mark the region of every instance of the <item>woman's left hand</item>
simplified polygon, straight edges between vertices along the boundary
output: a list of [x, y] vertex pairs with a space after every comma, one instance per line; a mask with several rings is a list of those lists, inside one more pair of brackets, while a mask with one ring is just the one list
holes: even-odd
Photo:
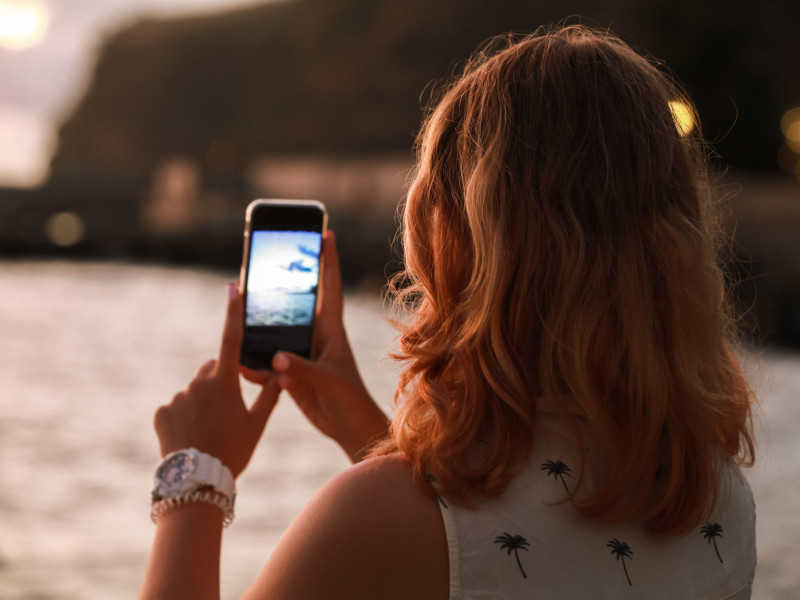
[[155, 428], [159, 439], [162, 456], [176, 450], [192, 447], [218, 458], [237, 478], [247, 465], [277, 401], [280, 390], [276, 377], [268, 377], [262, 380], [263, 387], [254, 403], [248, 408], [243, 398], [240, 383], [240, 356], [243, 333], [243, 299], [236, 286], [229, 283], [229, 301], [219, 357], [204, 364], [186, 390], [177, 394], [170, 404], [159, 408], [155, 416]]

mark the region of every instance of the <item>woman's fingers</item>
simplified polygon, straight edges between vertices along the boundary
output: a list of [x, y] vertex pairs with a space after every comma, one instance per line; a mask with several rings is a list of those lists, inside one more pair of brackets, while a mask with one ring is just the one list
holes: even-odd
[[319, 406], [316, 400], [316, 396], [310, 387], [301, 383], [287, 375], [282, 375], [277, 379], [279, 387], [289, 393], [297, 405], [308, 418], [314, 423], [316, 422], [315, 417], [319, 411]]
[[211, 376], [215, 372], [217, 363], [217, 359], [212, 359], [205, 362], [199, 369], [194, 378], [203, 378]]
[[278, 398], [280, 387], [274, 373], [252, 371], [251, 379], [255, 379], [263, 386], [253, 404], [248, 408], [242, 395], [239, 375], [241, 346], [243, 334], [243, 302], [237, 287], [233, 283], [229, 287], [229, 299], [218, 359], [205, 362], [185, 391], [178, 393], [169, 405], [159, 408], [155, 416], [155, 426], [163, 454], [180, 448], [193, 447], [216, 456], [237, 476], [248, 463]]
[[323, 279], [321, 289], [319, 316], [323, 321], [323, 326], [330, 320], [341, 321], [343, 308], [342, 285], [339, 260], [333, 230], [328, 230], [325, 235], [322, 242], [322, 251], [324, 259]]
[[274, 357], [272, 365], [281, 388], [289, 392], [297, 405], [313, 425], [324, 434], [334, 439], [345, 451], [354, 463], [363, 458], [363, 451], [372, 439], [386, 434], [387, 419], [358, 378], [357, 372], [331, 364], [325, 365], [285, 352], [280, 352]]
[[244, 378], [248, 381], [255, 384], [262, 385], [262, 386], [275, 377], [275, 375], [272, 371], [260, 369], [252, 369], [244, 366], [240, 366], [239, 371]]
[[[241, 366], [239, 370], [240, 374], [249, 382], [262, 386], [262, 389], [253, 404], [249, 409], [250, 413], [256, 416], [257, 420], [262, 416], [265, 424], [267, 418], [276, 404], [281, 390], [277, 375], [271, 371], [267, 370], [256, 370]], [[262, 415], [262, 411], [266, 411], [265, 415]]]
[[260, 436], [264, 429], [267, 421], [278, 400], [279, 394], [281, 390], [277, 378], [272, 378], [265, 383], [255, 401], [249, 410], [254, 425]]
[[280, 374], [285, 375], [296, 381], [301, 381], [312, 388], [317, 389], [330, 391], [329, 386], [336, 385], [338, 378], [332, 374], [318, 362], [309, 360], [299, 356], [285, 352], [278, 352], [273, 359], [272, 364], [274, 372]]
[[329, 400], [341, 396], [342, 379], [328, 372], [317, 363], [292, 354], [282, 352], [277, 354], [273, 360], [273, 368], [278, 377], [279, 386], [288, 392], [296, 404], [311, 422], [326, 435], [333, 435], [335, 430], [326, 423], [323, 415], [333, 408]]
[[226, 317], [222, 338], [218, 363], [217, 372], [225, 377], [238, 378], [242, 339], [243, 339], [243, 301], [236, 284], [228, 283], [228, 301]]

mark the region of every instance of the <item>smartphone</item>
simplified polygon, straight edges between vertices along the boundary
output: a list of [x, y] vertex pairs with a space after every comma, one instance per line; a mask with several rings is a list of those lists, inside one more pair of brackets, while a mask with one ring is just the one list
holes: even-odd
[[244, 240], [244, 249], [241, 276], [245, 307], [244, 330], [240, 364], [255, 369], [269, 368], [275, 352], [284, 350], [309, 358], [312, 354], [313, 331], [321, 272], [321, 241], [327, 225], [327, 212], [322, 202], [311, 200], [255, 200], [247, 207]]

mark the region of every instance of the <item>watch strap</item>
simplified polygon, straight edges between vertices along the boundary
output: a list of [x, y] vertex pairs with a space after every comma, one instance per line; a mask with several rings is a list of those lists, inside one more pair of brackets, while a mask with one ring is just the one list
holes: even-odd
[[232, 500], [235, 490], [235, 483], [231, 471], [218, 459], [208, 454], [197, 451], [198, 461], [197, 469], [191, 478], [200, 486], [211, 486], [218, 492]]

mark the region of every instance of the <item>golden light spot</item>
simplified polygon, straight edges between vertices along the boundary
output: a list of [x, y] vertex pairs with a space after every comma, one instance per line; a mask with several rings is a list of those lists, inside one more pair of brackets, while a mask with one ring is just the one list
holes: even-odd
[[220, 173], [230, 173], [238, 166], [241, 159], [241, 154], [239, 148], [234, 142], [224, 139], [220, 139], [213, 142], [206, 151], [206, 161], [209, 167], [214, 171]]
[[800, 107], [795, 107], [786, 112], [781, 119], [781, 129], [786, 139], [786, 143], [793, 151], [800, 153]]
[[778, 151], [776, 158], [778, 166], [786, 173], [794, 175], [800, 163], [800, 160], [796, 152], [791, 149], [787, 144], [783, 144]]
[[72, 246], [80, 242], [85, 236], [86, 229], [84, 220], [77, 214], [69, 212], [61, 212], [50, 217], [45, 224], [45, 234], [49, 241], [54, 244], [63, 247], [67, 247]]
[[787, 129], [786, 136], [787, 140], [794, 142], [800, 142], [800, 120], [793, 122]]
[[695, 119], [693, 111], [687, 103], [681, 100], [669, 101], [669, 106], [677, 129], [680, 136], [686, 136], [692, 131], [695, 125]]
[[800, 107], [795, 107], [790, 109], [782, 116], [781, 123], [781, 129], [784, 134], [788, 136], [788, 132], [791, 127], [800, 121]]
[[0, 0], [0, 46], [15, 49], [23, 49], [37, 44], [45, 34], [48, 24], [49, 18], [47, 10], [44, 4], [37, 0]]

